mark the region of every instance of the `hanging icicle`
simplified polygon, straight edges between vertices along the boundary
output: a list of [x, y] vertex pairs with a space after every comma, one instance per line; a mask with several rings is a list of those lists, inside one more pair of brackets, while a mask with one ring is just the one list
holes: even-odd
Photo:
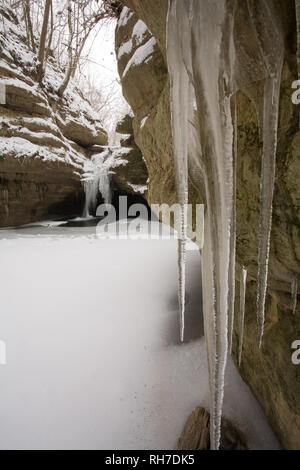
[[247, 269], [243, 267], [241, 268], [240, 279], [240, 315], [239, 336], [239, 344], [238, 361], [239, 367], [241, 364], [242, 355], [243, 341], [244, 332], [245, 310], [245, 305], [246, 289]]
[[[284, 46], [282, 38], [282, 31], [274, 15], [272, 15], [271, 6], [270, 2], [263, 0], [254, 3], [248, 0], [249, 14], [265, 66], [266, 76], [264, 91], [263, 143], [263, 152], [261, 169], [260, 200], [261, 207], [260, 214], [258, 257], [257, 302], [258, 337], [259, 346], [261, 348], [264, 329], [265, 313], [265, 305], [267, 288], [269, 264], [270, 241], [272, 222], [272, 207], [275, 179], [278, 123], [280, 91], [281, 78], [283, 63]], [[262, 20], [266, 18], [268, 14], [270, 19], [270, 24], [275, 34], [274, 41], [270, 40], [270, 32]], [[259, 7], [261, 8], [260, 16], [258, 13]]]
[[233, 194], [232, 215], [231, 222], [230, 245], [230, 255], [229, 278], [228, 318], [228, 331], [229, 351], [231, 355], [232, 349], [233, 330], [234, 322], [235, 294], [235, 276], [236, 254], [236, 170], [238, 149], [237, 146], [238, 138], [237, 131], [238, 133], [237, 122], [237, 107], [236, 94], [234, 97], [234, 113], [233, 118], [234, 134], [233, 157]]
[[[169, 56], [168, 60], [171, 89], [171, 106], [172, 126], [175, 173], [177, 200], [181, 207], [180, 222], [178, 237], [178, 268], [179, 274], [178, 289], [180, 327], [180, 340], [184, 342], [185, 289], [186, 253], [187, 227], [188, 182], [188, 149], [189, 127], [188, 121], [189, 117], [190, 97], [190, 84], [186, 69], [181, 66], [180, 62], [183, 58], [178, 51], [180, 47], [176, 32], [176, 25], [175, 21], [169, 21], [168, 43], [167, 47]], [[185, 17], [182, 24], [183, 28], [181, 33], [188, 41], [189, 29], [189, 19]], [[176, 2], [170, 1], [169, 13], [169, 17], [176, 16]]]
[[276, 162], [277, 134], [278, 118], [280, 83], [281, 69], [279, 75], [275, 78], [266, 79], [265, 91], [264, 128], [264, 145], [262, 161], [261, 190], [260, 195], [261, 205], [259, 235], [258, 264], [257, 291], [257, 313], [259, 332], [258, 330], [259, 347], [261, 347], [264, 329], [265, 313], [265, 306], [267, 287], [269, 263], [270, 241], [272, 222], [272, 207], [275, 179]]

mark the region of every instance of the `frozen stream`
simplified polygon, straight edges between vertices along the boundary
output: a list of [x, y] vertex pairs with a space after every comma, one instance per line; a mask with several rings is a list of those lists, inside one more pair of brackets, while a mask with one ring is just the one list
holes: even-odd
[[[182, 345], [178, 342], [177, 303], [177, 240], [104, 240], [97, 238], [94, 226], [68, 228], [52, 226], [37, 226], [16, 230], [0, 231], [0, 253], [1, 265], [0, 278], [1, 300], [0, 339], [6, 342], [8, 364], [0, 366], [0, 449], [173, 449], [189, 414], [197, 404], [209, 408], [208, 376], [201, 313], [199, 252], [193, 251], [187, 252], [187, 293], [186, 334], [188, 342]], [[229, 360], [226, 382], [224, 413], [240, 427], [247, 437], [250, 448], [278, 449], [278, 444], [266, 422], [261, 410], [248, 388], [240, 378], [233, 363]]]

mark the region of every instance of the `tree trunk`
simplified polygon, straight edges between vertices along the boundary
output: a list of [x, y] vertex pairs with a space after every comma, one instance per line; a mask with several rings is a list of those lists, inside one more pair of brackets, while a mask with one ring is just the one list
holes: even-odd
[[69, 59], [68, 68], [64, 79], [58, 90], [58, 94], [61, 98], [62, 97], [64, 92], [68, 85], [69, 81], [71, 77], [73, 62], [72, 44], [73, 40], [73, 36], [72, 17], [72, 10], [70, 6], [68, 9], [68, 20], [69, 36], [68, 53]]
[[24, 5], [24, 14], [28, 39], [28, 44], [31, 48], [34, 53], [36, 52], [35, 42], [34, 37], [32, 24], [31, 17], [31, 13], [30, 0], [25, 0]]
[[41, 33], [40, 44], [38, 54], [38, 61], [39, 59], [37, 78], [40, 83], [42, 79], [44, 74], [44, 66], [45, 50], [48, 26], [50, 8], [52, 1], [53, 0], [46, 0], [45, 4], [45, 8], [44, 12], [42, 29]]
[[50, 13], [50, 18], [51, 16], [50, 25], [50, 31], [48, 43], [46, 53], [45, 59], [46, 61], [48, 57], [51, 49], [52, 40], [53, 36], [54, 26], [53, 9], [52, 1], [51, 0]]

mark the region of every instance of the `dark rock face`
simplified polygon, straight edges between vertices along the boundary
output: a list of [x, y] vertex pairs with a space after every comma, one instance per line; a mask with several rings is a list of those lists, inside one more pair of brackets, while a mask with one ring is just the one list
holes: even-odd
[[146, 189], [141, 187], [146, 187], [148, 175], [146, 166], [143, 160], [141, 152], [137, 146], [128, 147], [128, 152], [122, 156], [123, 160], [127, 161], [127, 165], [122, 165], [117, 168], [113, 170], [112, 181], [112, 190], [123, 191], [134, 194], [140, 189], [145, 193]]
[[[193, 410], [193, 411], [189, 417], [182, 433], [178, 441], [178, 450], [183, 450], [187, 451], [196, 450], [210, 450], [210, 415], [204, 408], [198, 407]], [[223, 418], [222, 423], [221, 441], [220, 450], [248, 450], [244, 438], [241, 434], [227, 419]]]
[[4, 161], [0, 161], [0, 197], [1, 201], [0, 210], [0, 227], [10, 227], [30, 223], [41, 220], [80, 215], [82, 211], [84, 200], [84, 196], [81, 183], [74, 173], [72, 167], [61, 165], [57, 162], [44, 162], [40, 160], [28, 158], [21, 161], [15, 158], [11, 158]]
[[148, 174], [146, 164], [141, 151], [135, 142], [132, 123], [133, 119], [130, 114], [126, 114], [122, 120], [117, 125], [116, 131], [123, 135], [120, 141], [121, 149], [125, 150], [126, 152], [122, 154], [122, 159], [127, 163], [116, 168], [112, 176], [112, 189], [116, 191], [122, 191], [128, 194], [141, 194], [146, 197]]
[[[284, 447], [288, 449], [300, 449], [300, 367], [291, 363], [292, 342], [300, 338], [299, 321], [299, 300], [295, 317], [292, 312], [291, 272], [299, 279], [300, 265], [299, 175], [300, 137], [299, 126], [299, 108], [291, 103], [292, 84], [297, 78], [296, 47], [296, 26], [294, 2], [277, 1], [276, 5], [285, 35], [285, 55], [281, 87], [276, 178], [273, 210], [273, 222], [271, 238], [270, 271], [267, 296], [265, 333], [262, 349], [258, 349], [256, 311], [257, 252], [260, 202], [259, 197], [262, 146], [259, 135], [256, 110], [248, 97], [241, 93], [237, 93], [238, 123], [237, 203], [237, 263], [248, 267], [246, 318], [242, 364], [240, 370], [241, 375], [248, 384], [265, 411], [268, 420]], [[145, 22], [157, 43], [154, 53], [146, 58], [147, 63], [135, 64], [123, 78], [123, 72], [135, 53], [137, 45], [132, 40], [132, 49], [119, 58], [119, 69], [124, 94], [134, 112], [133, 124], [135, 141], [141, 150], [146, 161], [150, 180], [147, 195], [148, 203], [166, 203], [171, 205], [176, 201], [171, 128], [169, 82], [166, 61], [166, 16], [169, 0], [123, 0], [123, 4], [129, 7], [126, 18], [119, 22], [116, 32], [116, 52], [124, 50], [124, 44], [133, 39], [134, 28], [139, 18]], [[236, 287], [236, 314], [233, 353], [233, 357], [237, 362], [239, 301], [238, 295], [239, 285], [237, 280]], [[195, 204], [202, 202], [200, 190], [189, 183], [189, 202]], [[255, 88], [255, 93], [261, 93], [262, 85], [260, 81]], [[243, 27], [241, 14], [241, 24], [237, 24], [237, 32]]]

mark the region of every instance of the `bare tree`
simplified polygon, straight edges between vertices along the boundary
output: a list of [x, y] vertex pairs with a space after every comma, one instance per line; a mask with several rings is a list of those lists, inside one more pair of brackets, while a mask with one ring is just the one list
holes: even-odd
[[82, 57], [83, 50], [92, 31], [99, 25], [119, 15], [122, 3], [118, 0], [7, 0], [19, 21], [24, 23], [26, 30], [27, 43], [32, 52], [37, 54], [38, 63], [37, 70], [37, 79], [41, 84], [45, 73], [46, 63], [50, 54], [54, 57], [58, 65], [65, 69], [65, 75], [57, 90], [58, 96], [63, 96], [71, 78], [75, 76], [79, 63], [82, 65], [89, 55]]
[[74, 77], [81, 55], [87, 40], [92, 31], [99, 22], [116, 16], [117, 12], [116, 7], [117, 2], [108, 0], [99, 2], [96, 0], [75, 0], [68, 5], [68, 31], [69, 35], [68, 50], [68, 64], [66, 73], [63, 81], [58, 90], [58, 95], [62, 96], [67, 87], [71, 77]]
[[52, 2], [51, 0], [50, 9], [50, 31], [49, 36], [48, 43], [46, 51], [46, 55], [45, 59], [46, 61], [48, 57], [51, 50], [51, 46], [53, 37], [54, 27], [54, 23], [53, 6]]
[[43, 22], [40, 40], [38, 55], [38, 62], [39, 60], [37, 75], [39, 81], [41, 82], [44, 72], [44, 63], [46, 44], [48, 26], [50, 9], [52, 1], [53, 0], [46, 0], [43, 18]]
[[31, 9], [30, 0], [23, 0], [23, 4], [24, 18], [25, 23], [27, 32], [27, 38], [29, 47], [30, 47], [35, 54], [36, 51], [35, 41], [34, 38], [33, 29], [31, 17]]
[[68, 20], [69, 36], [68, 53], [69, 59], [69, 63], [65, 77], [58, 90], [58, 96], [62, 96], [69, 82], [71, 75], [72, 71], [73, 57], [72, 47], [73, 35], [72, 11], [72, 10], [71, 6], [68, 6]]

